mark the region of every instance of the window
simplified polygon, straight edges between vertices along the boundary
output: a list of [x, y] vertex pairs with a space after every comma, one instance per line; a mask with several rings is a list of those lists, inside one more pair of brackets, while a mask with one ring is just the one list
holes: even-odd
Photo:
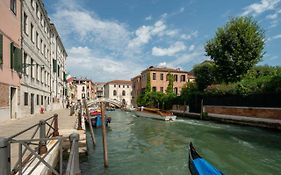
[[0, 64], [3, 64], [3, 35], [0, 34]]
[[117, 95], [117, 91], [115, 89], [113, 92], [113, 96], [116, 96]]
[[24, 51], [23, 64], [23, 72], [26, 76], [27, 74], [27, 70], [26, 72], [27, 68], [27, 55]]
[[163, 87], [160, 87], [160, 92], [164, 92], [164, 91]]
[[37, 48], [39, 49], [39, 35], [37, 31], [36, 32], [36, 36], [35, 40]]
[[34, 74], [33, 65], [33, 59], [31, 59], [31, 64], [30, 62], [31, 66], [30, 65], [31, 68], [31, 77], [34, 78]]
[[24, 31], [27, 36], [28, 34], [28, 30], [27, 32], [28, 28], [28, 18], [25, 12], [24, 14]]
[[153, 73], [153, 80], [156, 80], [156, 73]]
[[43, 41], [44, 40], [40, 39], [40, 48], [42, 54], [43, 52]]
[[21, 50], [21, 49], [18, 48], [14, 46], [13, 42], [11, 43], [10, 44], [10, 68], [16, 70], [17, 72], [21, 72], [22, 66]]
[[82, 87], [82, 92], [86, 91], [85, 90], [85, 87], [83, 85]]
[[57, 60], [53, 59], [53, 72], [57, 72]]
[[30, 27], [31, 31], [30, 30], [31, 34], [30, 32], [31, 35], [31, 40], [34, 44], [34, 27], [32, 23], [31, 24], [31, 29]]
[[119, 89], [121, 87], [119, 84]]
[[57, 74], [59, 78], [60, 75], [60, 65], [58, 65], [58, 69]]
[[155, 92], [156, 92], [157, 88], [154, 86], [153, 88], [152, 86], [152, 91]]
[[41, 95], [41, 105], [43, 105], [43, 95]]
[[10, 8], [12, 12], [16, 15], [16, 1], [18, 0], [10, 0]]
[[35, 104], [39, 105], [40, 104], [39, 100], [39, 96], [38, 93], [36, 99], [37, 103]]
[[163, 80], [163, 73], [161, 73], [160, 76], [160, 80]]
[[129, 85], [127, 85], [127, 88], [129, 88]]
[[123, 85], [123, 88], [125, 88], [125, 85]]
[[178, 88], [176, 86], [174, 89], [174, 92], [177, 96], [178, 94]]
[[126, 94], [125, 90], [122, 91], [122, 96], [125, 96]]
[[28, 104], [28, 93], [26, 91], [24, 94], [24, 105], [27, 106]]
[[36, 79], [39, 80], [39, 66], [40, 65], [36, 64]]
[[186, 80], [186, 79], [185, 75], [181, 75], [180, 81], [183, 82], [187, 81]]
[[176, 81], [177, 83], [178, 79], [178, 75], [175, 74], [174, 77], [174, 81]]

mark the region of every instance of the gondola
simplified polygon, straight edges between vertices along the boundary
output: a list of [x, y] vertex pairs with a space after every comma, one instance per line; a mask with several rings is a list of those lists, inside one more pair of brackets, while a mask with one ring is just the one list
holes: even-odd
[[223, 175], [223, 173], [221, 172], [213, 166], [207, 161], [199, 155], [193, 146], [192, 142], [190, 142], [189, 147], [189, 160], [188, 165], [189, 163], [189, 169], [192, 175]]

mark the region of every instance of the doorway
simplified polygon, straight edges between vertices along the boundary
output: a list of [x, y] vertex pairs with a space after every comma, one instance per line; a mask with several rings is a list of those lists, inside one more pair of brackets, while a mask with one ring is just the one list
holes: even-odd
[[34, 94], [31, 94], [31, 109], [30, 113], [33, 114], [34, 114]]
[[17, 89], [13, 87], [11, 87], [10, 90], [10, 118], [12, 119], [16, 119], [17, 115], [17, 110], [16, 108], [17, 106], [16, 95], [17, 97], [16, 92]]

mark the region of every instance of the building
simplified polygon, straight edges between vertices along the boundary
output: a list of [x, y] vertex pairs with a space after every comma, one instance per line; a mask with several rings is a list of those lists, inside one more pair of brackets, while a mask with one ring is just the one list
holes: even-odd
[[139, 75], [131, 79], [132, 85], [132, 105], [134, 106], [138, 106], [136, 105], [137, 103], [137, 99], [139, 95], [140, 95], [142, 91], [141, 80], [141, 75]]
[[104, 97], [110, 99], [114, 100], [118, 100], [118, 101], [123, 103], [124, 104], [128, 107], [132, 106], [131, 105], [132, 95], [131, 96], [132, 90], [132, 88], [131, 81], [123, 80], [112, 80], [114, 81], [107, 82], [104, 86]]
[[0, 20], [0, 121], [4, 120], [17, 118], [19, 116], [19, 112], [18, 105], [21, 99], [19, 95], [20, 85], [21, 59], [21, 6], [22, 0], [0, 0], [0, 13], [1, 11]]
[[91, 81], [93, 80], [85, 79], [74, 79], [73, 82], [77, 87], [77, 100], [87, 99], [88, 100], [94, 100], [96, 97], [96, 89], [95, 84]]
[[67, 82], [67, 92], [66, 90], [67, 98], [67, 103], [70, 104], [77, 102], [77, 88], [76, 84], [74, 84], [73, 80], [71, 80]]
[[175, 95], [180, 95], [182, 87], [186, 85], [187, 82], [191, 82], [195, 80], [195, 77], [189, 72], [178, 69], [163, 67], [154, 67], [152, 66], [148, 68], [141, 72], [141, 75], [137, 76], [132, 79], [131, 80], [133, 85], [133, 89], [132, 93], [133, 97], [132, 96], [133, 101], [132, 101], [134, 106], [136, 106], [136, 100], [139, 95], [145, 90], [147, 82], [147, 76], [150, 76], [150, 79], [152, 90], [165, 93], [168, 86], [169, 82], [167, 77], [169, 73], [173, 75], [174, 77], [174, 81], [173, 86]]
[[65, 62], [67, 55], [59, 36], [55, 28], [54, 24], [51, 23], [46, 11], [42, 0], [26, 0], [22, 2], [22, 19], [21, 23], [22, 27], [22, 55], [23, 71], [21, 81], [21, 90], [20, 94], [21, 98], [20, 107], [22, 116], [26, 116], [31, 114], [38, 113], [42, 108], [45, 110], [51, 110], [61, 108], [65, 106], [65, 91], [66, 85], [64, 80], [65, 68]]
[[105, 83], [103, 82], [97, 82], [96, 85], [96, 97], [99, 98], [103, 98], [104, 96], [104, 87]]

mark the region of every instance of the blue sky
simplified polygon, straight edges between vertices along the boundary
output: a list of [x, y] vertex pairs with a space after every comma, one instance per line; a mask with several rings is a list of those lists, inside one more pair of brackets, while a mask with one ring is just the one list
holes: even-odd
[[129, 79], [137, 75], [144, 69], [151, 65], [156, 66], [164, 66], [184, 69], [190, 71], [194, 65], [210, 58], [205, 56], [204, 46], [206, 42], [214, 36], [217, 28], [222, 26], [232, 17], [246, 15], [253, 16], [264, 30], [266, 38], [265, 54], [262, 61], [258, 64], [278, 65], [281, 66], [281, 58], [280, 54], [281, 46], [281, 0], [233, 0], [231, 1], [219, 0], [206, 1], [200, 0], [88, 0], [45, 0], [45, 5], [51, 19], [55, 24], [60, 34], [68, 54], [67, 63], [67, 71], [73, 76], [90, 78], [95, 81], [109, 81], [115, 79]]

